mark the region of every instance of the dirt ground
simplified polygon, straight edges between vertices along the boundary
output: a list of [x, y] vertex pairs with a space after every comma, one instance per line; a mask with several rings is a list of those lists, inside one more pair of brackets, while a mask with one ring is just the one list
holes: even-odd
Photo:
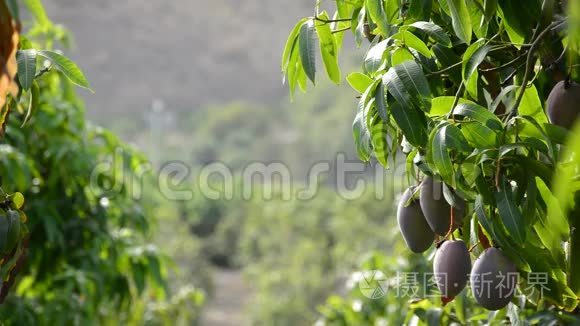
[[240, 326], [249, 325], [249, 322], [245, 318], [244, 312], [245, 306], [249, 303], [251, 294], [250, 295], [249, 290], [242, 277], [242, 272], [229, 270], [217, 270], [213, 275], [215, 290], [214, 296], [207, 303], [202, 313], [201, 326]]

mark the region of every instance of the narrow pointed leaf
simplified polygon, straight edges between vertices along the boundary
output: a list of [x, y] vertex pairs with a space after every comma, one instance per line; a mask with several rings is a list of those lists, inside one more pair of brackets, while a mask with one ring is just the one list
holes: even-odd
[[431, 145], [431, 155], [434, 165], [438, 172], [441, 176], [444, 181], [448, 182], [451, 180], [454, 173], [453, 166], [448, 150], [448, 145], [446, 141], [447, 128], [449, 125], [444, 126], [437, 131], [434, 136]]
[[404, 30], [392, 36], [393, 39], [397, 39], [402, 41], [408, 47], [414, 49], [429, 59], [432, 55], [431, 52], [425, 43], [419, 38], [409, 31]]
[[[455, 96], [442, 96], [431, 99], [431, 108], [428, 114], [429, 117], [447, 115], [451, 110], [453, 104], [455, 100]], [[475, 103], [463, 98], [459, 98], [458, 104], [462, 104], [464, 103], [471, 104], [475, 104]]]
[[452, 25], [455, 33], [459, 39], [468, 44], [471, 44], [472, 28], [470, 16], [466, 5], [465, 0], [448, 0], [447, 2], [451, 15], [452, 21]]
[[428, 110], [430, 103], [431, 91], [427, 80], [420, 65], [413, 61], [406, 61], [394, 67], [394, 69], [397, 75], [402, 82], [406, 90], [410, 95], [415, 104], [419, 108]]
[[470, 78], [484, 60], [491, 48], [491, 47], [487, 45], [483, 45], [483, 42], [479, 41], [470, 46], [465, 52], [463, 59], [463, 77], [464, 81], [470, 80]]
[[384, 62], [385, 52], [392, 41], [391, 39], [387, 39], [378, 43], [370, 48], [365, 57], [364, 61], [364, 65], [365, 69], [369, 74], [374, 75], [380, 68]]
[[427, 139], [426, 127], [421, 115], [423, 113], [412, 107], [408, 107], [406, 108], [399, 103], [393, 103], [390, 108], [391, 113], [398, 126], [399, 126], [408, 142], [417, 148], [425, 145]]
[[459, 103], [453, 111], [454, 116], [460, 116], [467, 117], [474, 120], [478, 121], [483, 124], [493, 129], [497, 129], [502, 127], [502, 124], [499, 118], [485, 108], [476, 104], [468, 103]]
[[463, 134], [469, 143], [473, 146], [479, 149], [494, 148], [497, 144], [497, 134], [489, 128], [477, 121], [470, 121], [461, 125], [461, 130]]
[[387, 88], [388, 92], [394, 97], [397, 102], [405, 108], [412, 108], [413, 106], [412, 101], [411, 103], [410, 95], [406, 89], [405, 85], [398, 75], [394, 68], [390, 68], [387, 72], [383, 77], [383, 83]]
[[[318, 35], [319, 40], [320, 48], [324, 65], [326, 71], [328, 76], [334, 83], [339, 84], [341, 80], [341, 76], [339, 67], [338, 62], [338, 50], [336, 40], [333, 35], [329, 24], [321, 23], [317, 23], [315, 27]], [[320, 16], [322, 19], [329, 20], [327, 13], [322, 13]]]
[[58, 53], [46, 50], [42, 50], [37, 52], [37, 54], [49, 60], [52, 65], [59, 71], [63, 73], [70, 81], [77, 85], [90, 90], [90, 86], [83, 73], [77, 65], [73, 61], [66, 57]]
[[316, 47], [315, 30], [314, 24], [312, 20], [309, 20], [301, 26], [299, 36], [299, 51], [302, 65], [304, 70], [306, 74], [313, 84], [315, 83], [315, 75], [316, 71], [315, 60], [315, 51]]
[[544, 110], [536, 87], [533, 85], [526, 88], [521, 102], [519, 108], [519, 114], [524, 115], [530, 116], [536, 120], [539, 124], [547, 123], [548, 121], [547, 117]]
[[380, 117], [381, 117], [383, 121], [388, 121], [388, 120], [385, 95], [385, 88], [382, 82], [382, 80], [379, 80], [379, 82], [375, 92], [375, 104]]
[[390, 33], [390, 26], [388, 22], [388, 19], [385, 6], [385, 2], [382, 0], [366, 0], [365, 2], [366, 6], [367, 14], [370, 15], [371, 19], [376, 23], [380, 33], [385, 37], [388, 37]]
[[23, 122], [22, 121], [21, 127], [24, 127], [26, 124], [37, 110], [39, 105], [40, 89], [36, 81], [33, 81], [32, 86], [31, 84], [29, 103], [26, 115]]
[[510, 188], [505, 183], [500, 191], [495, 193], [495, 197], [499, 213], [505, 226], [511, 237], [516, 243], [520, 245], [524, 244], [526, 236], [525, 231], [526, 226], [523, 223], [523, 219], [519, 209], [516, 205]]
[[21, 50], [17, 51], [18, 80], [21, 87], [25, 90], [30, 89], [36, 73], [37, 57], [36, 50], [30, 49], [26, 50]]
[[408, 26], [418, 29], [422, 31], [428, 35], [434, 40], [439, 43], [447, 47], [449, 47], [452, 45], [451, 40], [448, 34], [439, 26], [431, 22], [423, 21], [418, 21]]
[[359, 107], [358, 112], [354, 120], [353, 125], [353, 137], [357, 151], [358, 156], [360, 160], [364, 162], [368, 162], [371, 154], [370, 133], [365, 122], [364, 111], [359, 102]]
[[372, 122], [371, 131], [371, 141], [375, 157], [384, 168], [388, 168], [389, 166], [388, 160], [389, 154], [389, 145], [387, 139], [387, 133], [388, 129], [387, 125], [381, 117], [378, 114], [373, 117]]
[[307, 20], [307, 18], [303, 18], [295, 25], [290, 34], [288, 38], [283, 52], [281, 66], [281, 71], [284, 73], [287, 69], [292, 52], [296, 48], [295, 44], [298, 40], [298, 35], [301, 27]]
[[346, 77], [347, 81], [352, 88], [356, 91], [360, 93], [362, 93], [374, 82], [371, 78], [364, 74], [357, 72], [353, 72]]

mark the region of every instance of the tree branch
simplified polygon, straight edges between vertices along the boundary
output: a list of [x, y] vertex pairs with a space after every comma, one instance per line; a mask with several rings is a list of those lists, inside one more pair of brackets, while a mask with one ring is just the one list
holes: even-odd
[[325, 24], [339, 22], [349, 22], [352, 20], [350, 19], [323, 19], [317, 16], [313, 16], [315, 17], [310, 17], [313, 19], [321, 22]]
[[532, 68], [533, 63], [535, 62], [534, 53], [539, 44], [541, 39], [549, 32], [554, 28], [564, 23], [566, 21], [564, 20], [552, 23], [540, 33], [537, 36], [534, 40], [528, 52], [526, 63], [526, 67], [523, 81], [516, 101], [508, 117], [508, 121], [513, 117], [517, 115], [519, 106], [520, 105], [526, 90]]
[[331, 33], [334, 33], [332, 34], [337, 33], [338, 33], [346, 31], [352, 28], [350, 27], [352, 26], [347, 26], [349, 27], [340, 28], [342, 29], [332, 30]]

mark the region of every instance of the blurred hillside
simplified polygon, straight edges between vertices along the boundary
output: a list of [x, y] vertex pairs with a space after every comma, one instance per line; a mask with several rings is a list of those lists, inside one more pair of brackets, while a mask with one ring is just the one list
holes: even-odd
[[72, 0], [46, 0], [45, 5], [49, 16], [74, 32], [75, 44], [70, 54], [83, 68], [96, 94], [85, 96], [88, 114], [91, 118], [107, 125], [109, 121], [138, 112], [149, 110], [154, 99], [162, 99], [171, 110], [184, 111], [196, 110], [209, 104], [219, 104], [239, 100], [268, 104], [277, 103], [287, 92], [279, 72], [279, 59], [286, 37], [297, 18], [311, 14], [313, 0], [289, 1], [229, 0], [150, 0], [146, 1], [130, 0], [115, 1], [111, 0], [84, 1]]

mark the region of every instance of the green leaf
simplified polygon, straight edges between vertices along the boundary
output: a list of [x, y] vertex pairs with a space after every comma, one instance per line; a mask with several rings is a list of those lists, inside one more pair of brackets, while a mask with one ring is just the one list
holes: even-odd
[[463, 134], [469, 143], [474, 147], [479, 149], [494, 148], [497, 144], [497, 134], [489, 128], [477, 121], [469, 121], [471, 122], [461, 123], [461, 130]]
[[389, 153], [389, 145], [387, 139], [388, 126], [385, 122], [383, 118], [378, 115], [375, 115], [372, 120], [371, 133], [371, 141], [373, 149], [375, 156], [381, 165], [385, 168], [389, 167], [388, 159]]
[[364, 74], [359, 72], [353, 72], [346, 77], [347, 81], [352, 88], [356, 91], [360, 93], [364, 93], [364, 91], [374, 82], [371, 78]]
[[29, 39], [24, 36], [25, 35], [19, 35], [19, 49], [24, 50], [32, 49], [33, 47], [33, 46]]
[[427, 80], [420, 65], [413, 61], [407, 61], [395, 66], [394, 69], [398, 78], [402, 83], [406, 91], [411, 97], [411, 101], [420, 109], [425, 109], [428, 113], [431, 99], [431, 93], [428, 81]]
[[421, 147], [427, 142], [427, 135], [426, 126], [421, 111], [419, 111], [413, 107], [405, 107], [399, 103], [395, 102], [390, 105], [390, 111], [395, 121], [403, 133], [408, 142], [415, 147]]
[[475, 180], [475, 187], [477, 191], [479, 197], [486, 203], [490, 205], [495, 205], [495, 199], [494, 194], [491, 187], [487, 184], [486, 180], [483, 174], [480, 173], [476, 175]]
[[568, 139], [570, 132], [568, 129], [555, 125], [548, 123], [544, 123], [543, 126], [543, 130], [544, 128], [546, 134], [552, 142], [556, 143], [557, 144], [565, 144]]
[[[455, 96], [442, 96], [431, 99], [431, 108], [428, 114], [429, 117], [442, 116], [447, 115], [451, 110], [453, 104], [455, 100]], [[461, 104], [470, 104], [477, 105], [473, 102], [463, 98], [459, 98], [458, 103]]]
[[360, 98], [359, 105], [363, 111], [363, 115], [367, 128], [370, 128], [373, 115], [376, 110], [372, 112], [375, 107], [375, 93], [377, 86], [381, 84], [381, 79], [373, 81], [373, 82], [365, 91]]
[[521, 28], [519, 24], [519, 20], [513, 11], [522, 9], [512, 7], [515, 5], [508, 1], [503, 1], [497, 3], [502, 6], [498, 6], [498, 13], [501, 18], [501, 21], [504, 27], [508, 34], [510, 41], [515, 44], [514, 46], [519, 49], [521, 47], [519, 44], [523, 43], [525, 39], [525, 35]]
[[446, 139], [447, 133], [447, 128], [452, 126], [447, 124], [442, 127], [436, 131], [433, 138], [431, 142], [431, 156], [434, 165], [440, 175], [445, 182], [450, 182], [454, 173], [453, 165], [448, 151], [449, 146]]
[[[435, 44], [432, 48], [432, 50], [440, 64], [442, 68], [450, 67], [460, 62], [461, 58], [451, 49], [440, 44]], [[451, 68], [447, 73], [450, 80], [456, 84], [460, 84], [462, 81], [462, 73], [461, 64], [454, 67], [456, 68]]]
[[502, 102], [507, 95], [516, 90], [520, 87], [516, 85], [511, 85], [502, 89], [502, 90], [498, 96], [494, 99], [490, 106], [490, 110], [491, 112], [495, 112], [500, 103]]
[[375, 105], [380, 116], [383, 121], [388, 121], [385, 93], [385, 88], [383, 84], [382, 83], [382, 79], [381, 81], [380, 79], [375, 92]]
[[451, 15], [452, 20], [452, 24], [454, 31], [458, 38], [467, 44], [471, 44], [472, 28], [470, 16], [466, 5], [465, 0], [448, 0], [447, 2]]
[[353, 9], [350, 1], [348, 0], [335, 0], [336, 4], [338, 16], [337, 18], [346, 19], [350, 18], [352, 9]]
[[315, 60], [315, 47], [316, 49], [315, 41], [315, 29], [314, 24], [312, 20], [309, 20], [301, 26], [299, 34], [299, 44], [300, 56], [303, 68], [306, 74], [313, 84], [315, 84], [315, 75], [316, 71]]
[[33, 114], [37, 111], [39, 104], [40, 93], [40, 89], [37, 82], [33, 81], [30, 92], [30, 96], [28, 109], [25, 117], [21, 126], [22, 127], [24, 127], [27, 122], [29, 121]]
[[414, 60], [414, 57], [410, 51], [406, 48], [397, 48], [396, 50], [392, 51], [391, 58], [391, 66], [395, 66], [409, 60]]
[[[290, 51], [291, 54], [286, 68], [286, 73], [285, 77], [289, 87], [291, 99], [292, 99], [295, 92], [297, 82], [299, 73], [303, 71], [299, 58], [299, 51], [293, 50]], [[294, 43], [295, 48], [298, 42]]]
[[53, 66], [59, 71], [63, 73], [70, 81], [77, 85], [90, 90], [90, 86], [83, 73], [75, 63], [66, 57], [58, 53], [46, 50], [43, 50], [36, 53], [50, 61]]
[[351, 23], [351, 26], [356, 26], [353, 31], [354, 35], [355, 43], [358, 49], [361, 45], [364, 39], [364, 29], [366, 17], [366, 12], [365, 8], [361, 8], [355, 20], [354, 16]]
[[472, 29], [477, 38], [484, 38], [487, 36], [487, 32], [489, 24], [485, 21], [484, 12], [484, 8], [479, 4], [479, 0], [466, 0], [466, 4], [470, 15], [471, 25], [472, 23]]
[[473, 103], [459, 103], [452, 112], [455, 117], [460, 116], [466, 117], [475, 120], [492, 129], [502, 129], [502, 124], [498, 117], [489, 111], [485, 108]]
[[531, 86], [526, 88], [522, 100], [518, 109], [520, 114], [530, 116], [536, 120], [536, 121], [541, 124], [549, 122], [545, 113], [537, 90], [535, 86], [531, 85]]
[[400, 23], [402, 21], [399, 16], [401, 10], [400, 5], [401, 1], [399, 0], [384, 0], [386, 7], [385, 6], [385, 11], [387, 18], [387, 22], [392, 25], [396, 25]]
[[430, 19], [433, 1], [434, 0], [415, 0], [410, 2], [409, 10], [408, 11], [407, 20], [412, 21], [427, 21]]
[[423, 21], [419, 21], [407, 26], [415, 28], [422, 31], [428, 35], [434, 40], [439, 43], [447, 47], [451, 47], [452, 44], [449, 35], [439, 26], [431, 22]]
[[367, 13], [376, 24], [378, 29], [382, 36], [387, 37], [390, 35], [390, 26], [388, 22], [388, 18], [386, 12], [385, 4], [383, 0], [365, 0], [365, 2]]
[[483, 197], [482, 195], [477, 195], [475, 199], [474, 207], [474, 211], [480, 224], [487, 234], [491, 236], [493, 241], [497, 241], [500, 237], [496, 232], [492, 220], [488, 216], [485, 209]]
[[569, 46], [572, 51], [576, 52], [576, 54], [580, 53], [580, 2], [576, 1], [569, 1], [567, 11], [569, 18], [569, 23], [568, 32], [570, 40], [569, 41]]
[[393, 39], [401, 40], [408, 47], [415, 49], [416, 51], [429, 58], [432, 56], [431, 52], [425, 43], [420, 39], [409, 31], [404, 30], [392, 36], [392, 40]]
[[446, 133], [445, 138], [447, 143], [449, 147], [448, 150], [452, 150], [455, 152], [471, 153], [473, 149], [468, 143], [461, 131], [457, 126], [450, 124], [446, 129]]
[[[330, 23], [330, 27], [331, 31], [335, 31], [347, 29], [350, 27], [349, 22], [342, 21], [338, 21], [336, 20], [341, 19], [338, 13], [339, 12], [336, 12], [332, 19], [336, 21]], [[340, 52], [343, 43], [344, 37], [346, 33], [344, 32], [331, 32], [332, 35], [335, 40], [337, 52]]]
[[511, 237], [518, 245], [523, 245], [526, 238], [526, 226], [524, 225], [521, 213], [515, 203], [512, 192], [509, 185], [506, 185], [506, 182], [502, 182], [500, 191], [495, 193], [495, 197], [499, 213], [505, 226]]
[[301, 60], [298, 60], [298, 57], [296, 60], [297, 69], [296, 67], [296, 73], [297, 75], [296, 80], [299, 87], [302, 92], [306, 92], [307, 84], [307, 77], [305, 72], [302, 66]]
[[16, 57], [17, 57], [18, 79], [21, 87], [25, 90], [30, 89], [36, 73], [37, 55], [36, 50], [32, 49], [27, 50], [18, 50]]
[[369, 74], [374, 75], [381, 67], [383, 63], [385, 55], [384, 55], [389, 45], [392, 41], [391, 39], [387, 39], [378, 43], [370, 48], [365, 57], [364, 61], [364, 65], [365, 69]]
[[25, 200], [23, 194], [19, 192], [17, 192], [12, 195], [12, 202], [14, 206], [16, 209], [20, 209], [23, 207]]
[[550, 155], [549, 155], [551, 160], [555, 160], [558, 156], [558, 152], [556, 147], [553, 143], [550, 138], [544, 130], [536, 120], [529, 116], [521, 115], [514, 118], [516, 125], [518, 133], [522, 136], [535, 137], [544, 140], [548, 147]]
[[549, 231], [549, 237], [542, 237], [542, 240], [546, 246], [550, 251], [561, 249], [560, 243], [566, 240], [570, 235], [570, 226], [566, 217], [566, 215], [562, 210], [558, 201], [547, 185], [541, 178], [536, 177], [535, 180], [540, 194], [545, 204], [547, 205], [548, 213], [547, 217], [541, 215], [538, 222], [543, 228]]
[[480, 97], [478, 96], [479, 90], [479, 74], [477, 70], [476, 70], [465, 83], [465, 88], [467, 92], [472, 99], [476, 100]]
[[499, 150], [499, 157], [502, 158], [507, 155], [511, 154], [513, 152], [524, 152], [524, 155], [526, 155], [532, 150], [539, 150], [540, 152], [547, 153], [549, 151], [545, 143], [536, 138], [528, 138], [524, 141], [502, 145]]
[[406, 89], [405, 85], [399, 77], [397, 73], [394, 68], [390, 68], [383, 76], [383, 83], [387, 88], [388, 91], [403, 108], [410, 109], [414, 107], [411, 101], [409, 92]]
[[497, 9], [498, 0], [484, 0], [484, 11], [485, 23], [489, 23], [494, 16], [495, 16]]
[[[341, 80], [341, 75], [338, 63], [338, 57], [336, 40], [331, 32], [330, 25], [325, 23], [317, 23], [315, 27], [318, 35], [323, 62], [328, 76], [331, 80], [337, 84], [339, 84]], [[320, 18], [326, 20], [330, 19], [327, 14], [324, 12], [320, 14]]]
[[[580, 217], [572, 215], [571, 212], [575, 207], [578, 211], [578, 204], [575, 197], [574, 192], [580, 186], [578, 183], [578, 177], [580, 169], [580, 125], [576, 124], [575, 128], [570, 133], [570, 138], [563, 149], [563, 153], [557, 167], [557, 173], [555, 173], [554, 186], [554, 195], [559, 201], [561, 209], [566, 215], [570, 217], [570, 222], [574, 222], [578, 225], [580, 225]], [[555, 214], [552, 211], [550, 215]]]
[[292, 52], [295, 48], [295, 44], [298, 40], [298, 35], [301, 27], [309, 18], [303, 18], [295, 25], [290, 34], [288, 38], [283, 52], [281, 66], [281, 70], [283, 73], [286, 72]]
[[482, 40], [475, 43], [468, 47], [464, 54], [463, 59], [463, 67], [462, 74], [464, 81], [468, 81], [473, 74], [484, 60], [491, 48], [491, 47], [487, 45], [483, 45], [484, 41]]
[[371, 152], [370, 133], [367, 127], [364, 115], [364, 108], [360, 106], [362, 101], [359, 101], [359, 106], [358, 111], [353, 123], [353, 136], [359, 159], [364, 162], [368, 162], [370, 160]]

